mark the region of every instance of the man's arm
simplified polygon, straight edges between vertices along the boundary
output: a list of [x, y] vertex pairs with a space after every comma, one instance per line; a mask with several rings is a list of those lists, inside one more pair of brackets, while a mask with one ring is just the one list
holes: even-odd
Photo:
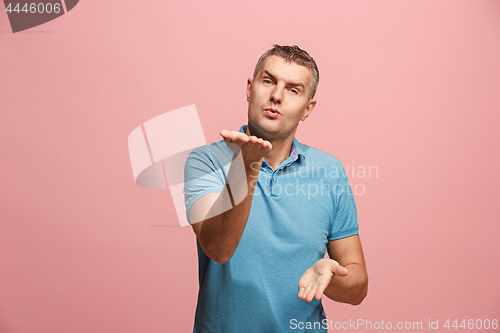
[[[239, 152], [243, 158], [243, 166], [233, 162], [228, 173], [226, 185], [221, 193], [210, 193], [197, 200], [190, 208], [189, 217], [194, 231], [204, 252], [212, 259], [220, 264], [227, 262], [234, 254], [244, 231], [250, 212], [254, 188], [262, 165], [262, 158], [268, 154], [272, 148], [271, 144], [267, 141], [238, 132], [232, 132], [225, 130], [220, 132], [226, 142], [236, 144], [239, 148], [235, 153]], [[235, 192], [241, 192], [247, 186], [248, 192], [243, 200], [232, 209], [224, 209], [233, 203], [227, 203], [228, 197], [232, 202]]]
[[331, 259], [322, 259], [317, 262], [304, 273], [299, 282], [299, 292], [298, 297], [310, 303], [314, 297], [319, 300], [323, 294], [334, 301], [356, 305], [360, 304], [367, 294], [368, 282], [368, 277], [359, 235], [355, 235], [341, 239], [329, 241], [327, 245], [328, 252]]

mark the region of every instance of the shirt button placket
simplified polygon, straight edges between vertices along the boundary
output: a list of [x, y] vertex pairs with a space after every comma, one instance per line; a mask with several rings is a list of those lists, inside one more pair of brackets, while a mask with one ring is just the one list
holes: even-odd
[[272, 197], [273, 196], [278, 196], [278, 194], [276, 192], [275, 194], [276, 177], [276, 171], [278, 170], [276, 170], [272, 173], [271, 177], [270, 188]]

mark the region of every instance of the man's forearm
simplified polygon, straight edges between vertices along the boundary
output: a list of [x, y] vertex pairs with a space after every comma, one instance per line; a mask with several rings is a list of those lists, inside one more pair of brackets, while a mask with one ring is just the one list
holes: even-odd
[[327, 297], [335, 301], [355, 305], [359, 305], [367, 294], [368, 284], [368, 277], [366, 273], [366, 269], [359, 264], [350, 264], [345, 266], [349, 273], [345, 276], [334, 275], [324, 293]]
[[[228, 180], [225, 187], [212, 206], [207, 216], [213, 216], [203, 221], [198, 236], [200, 244], [207, 255], [212, 259], [221, 264], [227, 262], [233, 255], [237, 248], [245, 228], [250, 212], [255, 184], [259, 174], [261, 162], [245, 163], [244, 168], [246, 173], [242, 177], [242, 167], [231, 167], [228, 174]], [[242, 187], [247, 187], [248, 192], [243, 200], [235, 205], [234, 197], [241, 197]], [[223, 209], [229, 205], [233, 206], [231, 209]], [[228, 204], [228, 198], [232, 201]]]

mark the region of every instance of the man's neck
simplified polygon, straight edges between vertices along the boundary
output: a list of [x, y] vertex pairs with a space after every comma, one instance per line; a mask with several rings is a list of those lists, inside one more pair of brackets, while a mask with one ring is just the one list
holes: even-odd
[[[294, 135], [296, 131], [296, 128], [289, 136], [283, 139], [270, 139], [262, 138], [268, 141], [272, 144], [272, 149], [270, 153], [262, 159], [270, 165], [273, 170], [276, 170], [283, 161], [287, 159], [290, 155], [293, 142]], [[260, 138], [260, 136], [250, 132], [250, 128], [251, 127], [247, 126], [246, 134], [250, 136], [250, 135], [254, 135]]]

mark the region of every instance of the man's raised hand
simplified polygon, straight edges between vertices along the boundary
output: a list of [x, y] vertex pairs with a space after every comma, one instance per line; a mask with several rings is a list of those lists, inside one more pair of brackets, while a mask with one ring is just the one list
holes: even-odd
[[230, 149], [237, 153], [238, 149], [241, 150], [243, 159], [249, 162], [255, 162], [259, 161], [264, 157], [269, 154], [272, 149], [272, 144], [268, 141], [262, 139], [255, 136], [248, 136], [244, 133], [237, 131], [222, 130], [220, 134]]

